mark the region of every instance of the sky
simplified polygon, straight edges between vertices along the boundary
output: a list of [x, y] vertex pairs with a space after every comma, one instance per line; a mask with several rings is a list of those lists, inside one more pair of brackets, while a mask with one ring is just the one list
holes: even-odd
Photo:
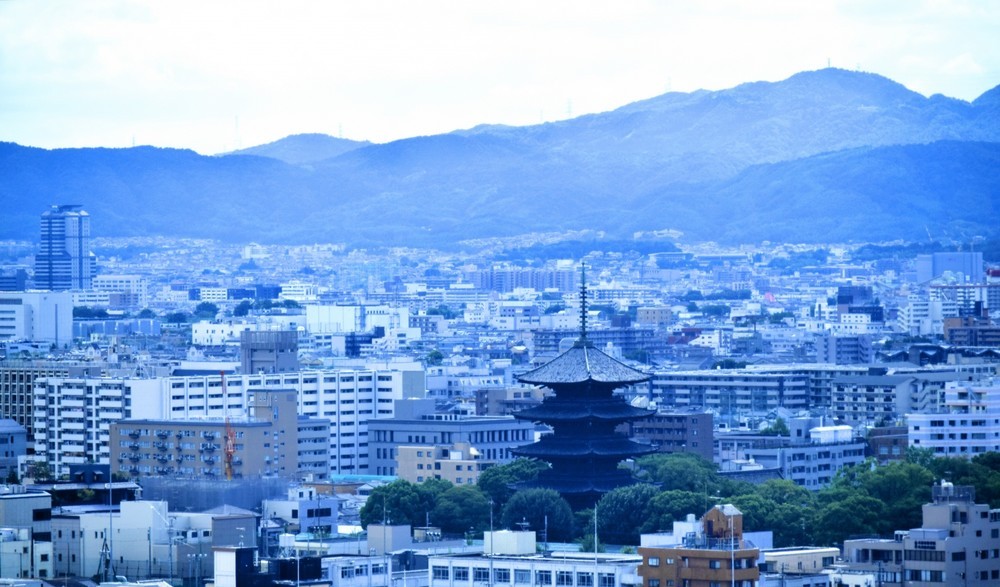
[[779, 81], [801, 71], [834, 67], [878, 73], [925, 95], [939, 94], [970, 101], [1000, 83], [1000, 3], [986, 0], [652, 0], [648, 1], [392, 0], [0, 0], [0, 140], [44, 148], [149, 145], [191, 149], [207, 155], [263, 144], [297, 133], [317, 133], [378, 143], [488, 124], [528, 125], [605, 111], [670, 91], [719, 90], [754, 81]]

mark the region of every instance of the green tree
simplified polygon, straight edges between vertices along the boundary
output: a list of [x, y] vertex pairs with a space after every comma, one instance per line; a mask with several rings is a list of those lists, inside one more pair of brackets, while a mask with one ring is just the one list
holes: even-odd
[[616, 544], [638, 544], [641, 528], [648, 518], [648, 510], [651, 502], [658, 493], [657, 489], [649, 484], [637, 484], [629, 486], [616, 488], [602, 496], [597, 505], [596, 509], [598, 513], [597, 520], [599, 536], [609, 543]]
[[443, 532], [458, 534], [472, 528], [476, 531], [482, 531], [488, 528], [489, 520], [489, 504], [485, 495], [475, 486], [467, 485], [465, 486], [454, 486], [441, 493], [437, 498], [436, 504], [431, 513], [431, 520], [433, 524], [440, 526]]
[[790, 431], [784, 419], [779, 417], [773, 424], [760, 431], [760, 435], [771, 436], [790, 436]]
[[584, 536], [576, 541], [580, 546], [580, 552], [587, 553], [591, 553], [595, 552], [602, 553], [606, 551], [604, 544], [598, 540], [595, 547], [595, 537], [592, 531]]
[[492, 466], [481, 473], [477, 482], [477, 486], [489, 499], [493, 500], [495, 513], [501, 511], [515, 491], [513, 486], [536, 479], [539, 472], [548, 468], [548, 464], [539, 460], [523, 458], [518, 458], [507, 464]]
[[813, 542], [819, 546], [836, 545], [851, 536], [876, 534], [878, 521], [884, 510], [884, 503], [861, 492], [843, 492], [837, 498], [825, 500], [817, 510], [811, 522]]
[[53, 475], [48, 463], [44, 461], [32, 461], [28, 468], [28, 476], [38, 482], [45, 482], [53, 480]]
[[718, 474], [716, 464], [690, 453], [674, 453], [668, 454], [658, 453], [641, 457], [637, 461], [638, 467], [649, 476], [649, 480], [659, 483], [664, 490], [669, 490], [673, 489], [713, 495], [724, 488], [725, 484]]
[[145, 308], [138, 313], [137, 317], [141, 319], [148, 319], [156, 317], [156, 313], [152, 310], [148, 308]]
[[218, 314], [219, 310], [218, 306], [216, 304], [209, 302], [201, 302], [196, 307], [194, 313], [196, 317], [210, 320], [215, 319]]
[[248, 300], [243, 300], [233, 308], [233, 317], [243, 317], [249, 315], [249, 314], [253, 307], [253, 303]]
[[164, 319], [166, 323], [173, 324], [181, 324], [185, 323], [189, 321], [189, 315], [184, 312], [174, 312], [166, 315]]
[[374, 488], [360, 511], [360, 518], [363, 528], [372, 523], [380, 523], [384, 520], [393, 524], [406, 524], [417, 526], [424, 524], [427, 513], [433, 509], [433, 503], [430, 493], [414, 483], [402, 479]]
[[564, 541], [572, 539], [574, 532], [574, 516], [568, 503], [556, 491], [549, 489], [534, 488], [517, 491], [508, 501], [502, 510], [501, 525], [505, 528], [516, 528], [521, 522], [527, 522], [529, 529], [539, 532], [548, 527], [548, 539], [554, 541]]
[[433, 349], [426, 355], [425, 360], [426, 365], [431, 366], [437, 366], [442, 364], [444, 357], [442, 353], [437, 349]]
[[694, 514], [697, 518], [704, 514], [712, 505], [706, 493], [677, 490], [666, 490], [658, 493], [652, 498], [645, 511], [646, 518], [640, 529], [641, 533], [650, 533], [671, 531], [673, 522], [685, 519], [688, 514]]

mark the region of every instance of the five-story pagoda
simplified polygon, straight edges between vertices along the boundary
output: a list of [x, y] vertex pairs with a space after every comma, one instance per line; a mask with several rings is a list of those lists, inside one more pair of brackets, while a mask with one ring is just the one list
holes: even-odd
[[549, 424], [554, 431], [539, 441], [513, 450], [515, 455], [546, 460], [552, 467], [540, 473], [538, 478], [527, 486], [550, 488], [559, 492], [575, 507], [593, 506], [602, 494], [618, 487], [636, 483], [630, 472], [617, 467], [622, 460], [653, 452], [653, 447], [633, 441], [615, 430], [620, 424], [649, 417], [654, 411], [631, 406], [623, 397], [613, 395], [614, 389], [647, 381], [649, 376], [627, 366], [596, 349], [586, 336], [586, 283], [581, 286], [581, 334], [573, 347], [549, 362], [518, 377], [520, 382], [549, 387], [555, 393], [539, 405], [513, 414], [516, 418]]

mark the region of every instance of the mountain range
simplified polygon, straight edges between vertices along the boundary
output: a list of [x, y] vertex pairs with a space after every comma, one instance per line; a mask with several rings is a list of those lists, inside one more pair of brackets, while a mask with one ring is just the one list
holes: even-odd
[[713, 240], [728, 243], [920, 240], [928, 234], [960, 240], [1000, 233], [1000, 85], [970, 103], [938, 95], [925, 97], [879, 75], [835, 69], [799, 73], [781, 82], [755, 82], [720, 91], [673, 92], [603, 113], [527, 127], [486, 125], [449, 133], [374, 144], [319, 135], [295, 135], [273, 143], [218, 156], [203, 156], [187, 150], [140, 147], [125, 149], [42, 149], [0, 142], [0, 198], [4, 211], [0, 239], [36, 239], [39, 215], [51, 204], [78, 203], [90, 212], [95, 236], [204, 236], [226, 241], [280, 243], [343, 242], [357, 246], [390, 245], [452, 247], [464, 240], [558, 231], [598, 230], [614, 238], [631, 238], [635, 232], [679, 231], [684, 241]]

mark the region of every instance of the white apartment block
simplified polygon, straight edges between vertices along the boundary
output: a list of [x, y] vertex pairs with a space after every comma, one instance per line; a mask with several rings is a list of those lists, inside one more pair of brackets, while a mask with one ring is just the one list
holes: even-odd
[[957, 302], [953, 300], [937, 300], [923, 299], [912, 294], [908, 299], [908, 305], [900, 308], [897, 321], [897, 329], [912, 336], [921, 336], [942, 335], [944, 319], [959, 316], [959, 311]]
[[317, 285], [296, 280], [280, 284], [281, 290], [279, 298], [283, 300], [292, 300], [301, 303], [314, 302], [318, 299], [319, 289]]
[[64, 346], [72, 341], [72, 324], [73, 296], [70, 292], [30, 291], [28, 292], [0, 292], [0, 340], [18, 341], [23, 340], [41, 342]]
[[149, 284], [147, 278], [137, 275], [113, 275], [109, 274], [95, 276], [92, 280], [92, 290], [99, 292], [118, 293], [125, 293], [135, 296], [137, 307], [144, 308], [148, 306], [149, 302]]
[[257, 323], [244, 321], [236, 322], [232, 321], [223, 323], [207, 321], [200, 321], [192, 325], [192, 344], [199, 346], [239, 345], [241, 331], [255, 331], [259, 329]]
[[984, 386], [972, 386], [955, 382], [946, 386], [943, 408], [935, 413], [907, 414], [909, 446], [932, 449], [937, 457], [957, 457], [970, 458], [978, 454], [1000, 450], [1000, 382], [993, 381]]
[[68, 473], [69, 465], [89, 462], [110, 464], [109, 436], [110, 423], [123, 418], [172, 419], [238, 418], [245, 416], [249, 393], [261, 389], [294, 389], [298, 393], [298, 414], [330, 420], [330, 474], [366, 473], [368, 469], [368, 419], [393, 417], [395, 400], [424, 396], [424, 373], [421, 369], [306, 370], [292, 373], [226, 375], [224, 390], [220, 374], [153, 378], [109, 377], [94, 378], [52, 377], [38, 379], [33, 390], [32, 417], [35, 451], [49, 463], [56, 475]]

